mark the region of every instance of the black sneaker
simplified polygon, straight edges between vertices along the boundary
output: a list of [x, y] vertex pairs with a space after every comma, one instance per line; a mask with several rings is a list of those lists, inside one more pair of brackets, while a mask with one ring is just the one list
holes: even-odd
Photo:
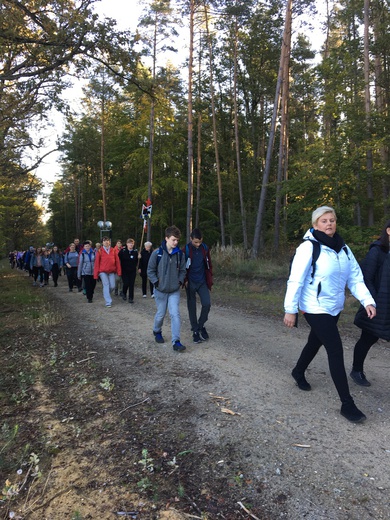
[[303, 373], [299, 372], [294, 368], [291, 373], [292, 376], [295, 380], [297, 384], [298, 388], [304, 391], [309, 391], [311, 390], [311, 386], [307, 381]]
[[122, 293], [122, 299], [125, 301], [127, 301], [127, 299], [126, 295]]
[[203, 341], [205, 341], [209, 339], [209, 336], [204, 326], [199, 332], [200, 339]]
[[355, 423], [361, 423], [365, 421], [366, 420], [366, 416], [358, 409], [353, 401], [342, 405], [340, 412], [340, 414], [346, 418], [348, 420]]
[[193, 342], [199, 344], [197, 343], [202, 343], [202, 340], [200, 336], [199, 332], [194, 332], [193, 335]]
[[356, 371], [352, 369], [351, 373], [350, 371], [350, 376], [354, 381], [358, 385], [367, 387], [371, 386], [371, 383], [367, 380], [365, 375], [363, 371]]
[[181, 352], [185, 350], [186, 350], [186, 348], [185, 346], [181, 344], [180, 340], [177, 340], [173, 345], [173, 349], [176, 351]]
[[162, 335], [162, 331], [156, 332], [153, 331], [154, 337], [155, 335], [155, 340], [156, 342], [161, 344], [165, 343], [165, 341]]

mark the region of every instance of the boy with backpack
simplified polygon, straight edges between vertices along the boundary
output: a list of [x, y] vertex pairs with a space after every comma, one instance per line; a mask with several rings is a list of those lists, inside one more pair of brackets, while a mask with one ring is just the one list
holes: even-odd
[[184, 255], [178, 246], [178, 244], [181, 234], [179, 229], [175, 226], [171, 226], [165, 229], [165, 239], [159, 248], [153, 251], [148, 264], [147, 273], [149, 279], [154, 286], [154, 292], [157, 311], [154, 318], [153, 333], [157, 343], [165, 343], [162, 333], [162, 328], [167, 309], [169, 310], [171, 322], [172, 345], [174, 350], [180, 352], [184, 351], [186, 347], [180, 343], [180, 330], [181, 326], [179, 306], [180, 302], [180, 289], [183, 285], [186, 272]]

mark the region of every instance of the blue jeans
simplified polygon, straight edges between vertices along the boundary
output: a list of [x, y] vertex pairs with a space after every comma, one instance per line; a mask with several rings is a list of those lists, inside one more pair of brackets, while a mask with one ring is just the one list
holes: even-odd
[[179, 305], [180, 301], [180, 289], [172, 293], [165, 293], [161, 292], [155, 288], [154, 293], [157, 310], [154, 321], [153, 331], [157, 333], [161, 331], [164, 319], [168, 308], [170, 314], [171, 324], [172, 344], [180, 340], [180, 329], [181, 325]]
[[[189, 280], [186, 288], [187, 298], [187, 304], [191, 328], [193, 332], [201, 331], [208, 319], [209, 312], [211, 307], [210, 292], [205, 282], [196, 283]], [[201, 311], [199, 321], [197, 318], [197, 309], [196, 296], [197, 292], [199, 296], [201, 304]]]
[[112, 303], [111, 293], [115, 288], [115, 273], [105, 273], [103, 272], [99, 274], [102, 284], [103, 292], [103, 296], [107, 305], [111, 305]]

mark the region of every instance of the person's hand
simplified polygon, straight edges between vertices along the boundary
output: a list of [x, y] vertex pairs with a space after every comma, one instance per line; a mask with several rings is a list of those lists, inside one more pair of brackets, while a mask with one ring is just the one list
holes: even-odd
[[368, 305], [365, 307], [367, 314], [367, 315], [369, 318], [370, 319], [374, 318], [376, 315], [376, 308], [372, 305]]
[[284, 320], [283, 320], [285, 325], [290, 328], [292, 328], [295, 326], [296, 320], [296, 314], [286, 313], [285, 312]]

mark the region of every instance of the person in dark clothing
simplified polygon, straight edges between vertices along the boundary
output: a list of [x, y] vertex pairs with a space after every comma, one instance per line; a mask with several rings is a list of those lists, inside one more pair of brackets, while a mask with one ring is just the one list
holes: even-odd
[[[194, 343], [199, 343], [207, 340], [209, 336], [206, 330], [205, 326], [211, 306], [210, 291], [213, 283], [212, 274], [212, 266], [209, 248], [203, 242], [202, 232], [198, 229], [194, 229], [190, 236], [191, 240], [183, 249], [186, 261], [186, 278], [184, 284], [186, 289], [187, 301], [187, 305], [193, 338]], [[197, 309], [196, 294], [198, 294], [201, 302], [201, 312], [198, 320], [197, 316]]]
[[127, 298], [126, 296], [128, 290], [128, 302], [132, 304], [134, 303], [134, 286], [136, 277], [138, 261], [138, 251], [134, 247], [135, 243], [134, 239], [130, 238], [126, 240], [126, 248], [122, 249], [119, 253], [119, 258], [121, 266], [123, 287], [122, 290], [122, 297], [125, 302]]
[[361, 335], [354, 348], [353, 361], [352, 369], [350, 375], [356, 384], [363, 386], [371, 386], [371, 384], [366, 378], [364, 371], [364, 362], [371, 347], [377, 342], [379, 338], [390, 341], [390, 227], [390, 220], [388, 220], [383, 229], [380, 238], [371, 244], [362, 266], [365, 283], [376, 301], [376, 316], [371, 320], [367, 318], [364, 309], [360, 308], [355, 317], [355, 325], [362, 329]]
[[[142, 281], [142, 293], [144, 298], [148, 297], [147, 296], [147, 281], [148, 283], [147, 269], [150, 257], [153, 251], [151, 242], [147, 241], [144, 246], [140, 254], [139, 263], [139, 267], [138, 271], [141, 277]], [[150, 293], [152, 298], [154, 297], [154, 290], [153, 283], [149, 282], [150, 289]]]

